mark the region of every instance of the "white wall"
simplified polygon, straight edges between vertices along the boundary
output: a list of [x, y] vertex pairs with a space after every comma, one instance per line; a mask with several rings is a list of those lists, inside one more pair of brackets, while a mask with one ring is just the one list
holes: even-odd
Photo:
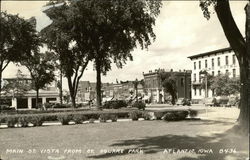
[[[236, 76], [239, 76], [239, 66], [237, 58], [235, 56], [235, 64], [233, 64], [233, 60], [232, 55], [233, 57], [234, 53], [233, 51], [225, 51], [227, 52], [213, 54], [213, 55], [201, 57], [193, 59], [192, 60], [192, 73], [191, 77], [192, 83], [193, 84], [195, 77], [194, 79], [194, 74], [196, 74], [196, 82], [199, 82], [199, 72], [202, 70], [208, 70], [206, 71], [210, 74], [212, 74], [213, 71], [215, 76], [219, 74], [218, 73], [219, 70], [221, 74], [225, 74], [226, 72], [226, 70], [228, 70], [229, 76], [232, 77], [233, 77], [233, 69], [237, 70], [236, 71]], [[197, 93], [195, 96], [193, 85], [192, 88], [192, 99], [201, 99], [205, 97], [205, 92], [203, 89], [201, 95], [199, 95], [199, 89], [197, 89]], [[208, 92], [208, 97], [212, 97], [212, 92], [210, 89]], [[228, 65], [226, 65], [226, 59], [225, 61], [227, 55], [228, 57]], [[220, 57], [220, 66], [218, 66], [218, 57]], [[214, 67], [212, 67], [212, 59], [214, 59]], [[205, 60], [207, 60], [207, 68], [205, 68]], [[199, 69], [199, 61], [201, 61], [201, 69]], [[194, 69], [194, 62], [196, 62], [196, 69]]]

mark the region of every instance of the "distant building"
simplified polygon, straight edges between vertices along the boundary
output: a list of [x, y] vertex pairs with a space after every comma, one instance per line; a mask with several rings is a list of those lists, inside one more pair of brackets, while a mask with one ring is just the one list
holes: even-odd
[[[136, 97], [135, 96], [136, 92], [135, 86], [133, 81], [122, 81], [119, 83], [102, 83], [102, 87], [101, 89], [102, 93], [102, 97], [104, 100], [105, 102], [105, 99], [122, 99], [124, 100], [132, 96]], [[77, 97], [77, 101], [79, 102], [83, 102], [91, 100], [94, 100], [96, 97], [96, 83], [91, 82], [87, 81], [80, 81], [79, 83]], [[139, 82], [137, 86], [137, 92], [138, 96], [142, 96], [144, 94], [143, 89], [143, 85]]]
[[147, 95], [152, 103], [164, 103], [166, 99], [168, 94], [165, 93], [162, 85], [162, 81], [160, 77], [160, 73], [163, 72], [172, 73], [175, 75], [177, 82], [176, 80], [177, 90], [177, 97], [180, 98], [186, 98], [191, 99], [191, 71], [180, 71], [178, 72], [170, 70], [171, 71], [166, 71], [163, 69], [157, 69], [154, 71], [149, 71], [149, 73], [143, 73], [145, 86], [144, 88], [147, 93]]
[[[24, 77], [22, 78], [18, 78], [14, 77], [16, 78], [3, 78], [3, 80], [4, 84], [13, 83], [17, 83], [28, 86], [27, 87], [27, 91], [22, 94], [20, 94], [13, 90], [8, 90], [5, 94], [3, 90], [3, 92], [0, 101], [1, 104], [6, 104], [10, 106], [14, 107], [17, 109], [35, 109], [36, 107], [36, 91], [31, 89], [32, 80], [33, 79]], [[53, 101], [54, 102], [59, 102], [59, 92], [55, 86], [48, 86], [44, 89], [40, 89], [39, 92], [39, 97], [38, 102], [42, 104]], [[19, 88], [15, 88], [16, 91]]]
[[[192, 71], [192, 97], [193, 101], [201, 102], [201, 99], [205, 98], [205, 90], [200, 87], [202, 83], [202, 77], [200, 74], [201, 71], [205, 71], [211, 75], [215, 76], [221, 74], [225, 74], [225, 73], [229, 74], [230, 77], [238, 77], [240, 74], [239, 65], [236, 57], [235, 54], [231, 48], [224, 48], [212, 51], [194, 55], [187, 58], [190, 58], [193, 64]], [[208, 97], [213, 97], [215, 93], [212, 90], [208, 89]]]

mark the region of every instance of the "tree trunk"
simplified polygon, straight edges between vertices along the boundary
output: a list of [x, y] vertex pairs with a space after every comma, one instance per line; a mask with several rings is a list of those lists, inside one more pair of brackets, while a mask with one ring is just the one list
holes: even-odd
[[250, 59], [249, 42], [250, 44], [249, 37], [249, 21], [250, 15], [249, 2], [246, 8], [246, 37], [247, 43], [246, 43], [237, 26], [232, 16], [228, 0], [218, 0], [215, 9], [219, 20], [221, 24], [226, 37], [231, 46], [234, 51], [239, 62], [240, 67], [241, 89], [241, 100], [240, 107], [241, 111], [239, 117], [239, 123], [242, 129], [248, 133], [249, 133], [249, 108], [250, 102], [249, 104], [250, 96], [250, 78], [249, 80], [250, 70], [249, 65]]
[[71, 102], [72, 100], [72, 105], [75, 109], [76, 108], [75, 97], [75, 91], [72, 85], [71, 77], [69, 76], [67, 76], [68, 83], [68, 87], [70, 92]]
[[246, 55], [248, 55], [246, 58], [242, 60], [241, 71], [241, 94], [241, 98], [240, 109], [241, 109], [239, 118], [239, 122], [242, 127], [245, 131], [247, 133], [249, 133], [249, 117], [250, 99], [250, 1], [245, 8], [246, 14], [246, 30], [245, 28], [246, 36], [246, 46], [247, 50]]
[[60, 94], [59, 92], [60, 98], [60, 103], [62, 106], [63, 101], [63, 97], [61, 96], [63, 96], [62, 91], [62, 66], [60, 69], [60, 92], [59, 90]]
[[249, 114], [250, 100], [249, 96], [250, 98], [250, 68], [249, 68], [250, 66], [246, 67], [243, 65], [240, 70], [241, 70], [240, 75], [241, 73], [241, 91], [240, 108], [240, 114], [238, 119], [241, 126], [244, 131], [249, 133]]
[[[38, 108], [39, 107], [38, 103], [39, 104], [38, 102], [39, 96], [39, 89], [36, 89], [36, 108]], [[42, 108], [40, 108], [40, 109], [41, 109]]]
[[[1, 99], [2, 91], [2, 71], [0, 71], [0, 97]], [[1, 68], [0, 67], [0, 69], [1, 69]]]
[[96, 104], [98, 109], [102, 108], [101, 107], [102, 98], [101, 93], [101, 64], [99, 59], [97, 57], [96, 60], [96, 74], [97, 72], [96, 79]]

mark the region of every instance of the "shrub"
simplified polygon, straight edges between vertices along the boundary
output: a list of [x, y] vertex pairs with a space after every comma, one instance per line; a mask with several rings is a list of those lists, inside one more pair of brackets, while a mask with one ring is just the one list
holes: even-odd
[[76, 123], [74, 124], [80, 124], [84, 121], [87, 120], [87, 117], [81, 114], [75, 114], [72, 116], [72, 120]]
[[44, 117], [40, 115], [33, 115], [35, 116], [31, 116], [29, 119], [29, 122], [33, 124], [33, 126], [42, 126], [42, 125], [44, 121]]
[[187, 111], [178, 111], [176, 112], [170, 112], [166, 113], [163, 117], [163, 120], [170, 121], [176, 121], [183, 120], [187, 117], [188, 113]]
[[190, 119], [191, 118], [193, 118], [197, 117], [198, 113], [198, 111], [194, 110], [190, 110], [192, 109], [188, 110], [189, 114]]
[[94, 118], [90, 118], [89, 121], [89, 123], [94, 123], [95, 119]]
[[144, 112], [142, 115], [142, 118], [144, 118], [144, 120], [150, 120], [152, 118], [150, 114], [148, 112]]
[[20, 116], [22, 117], [18, 117], [18, 125], [19, 123], [21, 127], [28, 127], [29, 121], [29, 117], [25, 116]]
[[177, 118], [176, 114], [172, 112], [170, 112], [166, 113], [163, 117], [163, 120], [168, 121], [173, 121], [177, 120]]
[[65, 115], [57, 115], [57, 119], [61, 122], [62, 125], [68, 125], [69, 123], [72, 119], [72, 115], [68, 114], [63, 114]]
[[182, 120], [186, 119], [186, 118], [188, 115], [188, 111], [179, 111], [175, 113], [175, 114], [177, 118], [177, 120]]
[[157, 120], [161, 120], [163, 118], [164, 114], [164, 112], [161, 112], [157, 111], [159, 112], [154, 112], [154, 116], [155, 116]]
[[114, 101], [109, 101], [105, 102], [105, 104], [103, 106], [104, 109], [117, 109], [125, 107], [126, 107], [129, 105], [125, 102], [127, 101], [121, 100], [112, 100]]
[[2, 122], [3, 124], [5, 121], [5, 117], [0, 117], [0, 126]]
[[110, 118], [112, 122], [117, 122], [118, 116], [116, 115], [110, 115]]
[[133, 111], [129, 113], [129, 117], [134, 121], [138, 120], [140, 116], [140, 112], [137, 111]]
[[132, 107], [137, 108], [140, 110], [145, 110], [146, 105], [144, 105], [146, 104], [141, 101], [139, 101], [135, 102], [132, 106]]
[[62, 105], [59, 103], [57, 103], [53, 105], [52, 108], [71, 108], [71, 105], [69, 104], [62, 104]]
[[14, 116], [10, 116], [6, 117], [6, 122], [8, 127], [13, 128], [15, 125], [16, 124], [18, 123], [18, 118]]
[[47, 102], [45, 103], [44, 104], [45, 108], [47, 109], [48, 108], [52, 108], [52, 104]]
[[100, 122], [105, 122], [109, 119], [109, 115], [107, 114], [101, 114], [99, 118]]

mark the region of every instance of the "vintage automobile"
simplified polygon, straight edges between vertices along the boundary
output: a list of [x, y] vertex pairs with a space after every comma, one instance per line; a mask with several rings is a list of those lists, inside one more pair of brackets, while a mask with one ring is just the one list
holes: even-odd
[[184, 105], [191, 106], [191, 101], [189, 99], [185, 98], [178, 98], [177, 103], [176, 101], [176, 105], [181, 105], [186, 106]]

